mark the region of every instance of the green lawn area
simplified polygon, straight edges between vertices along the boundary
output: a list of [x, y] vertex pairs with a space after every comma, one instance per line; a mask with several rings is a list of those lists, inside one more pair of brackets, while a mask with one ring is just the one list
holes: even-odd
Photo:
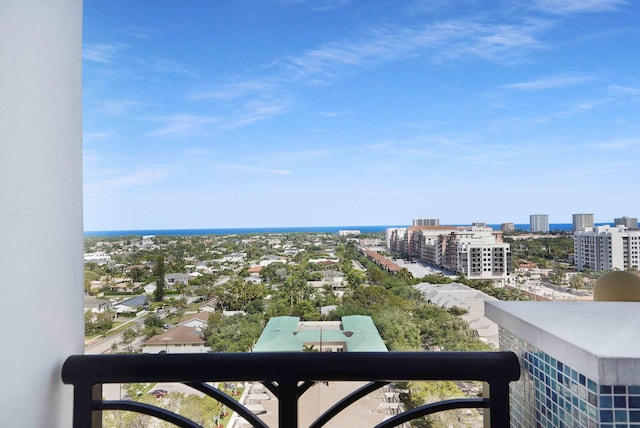
[[[231, 416], [234, 412], [230, 411], [229, 412], [225, 418], [221, 419], [221, 424], [222, 426], [226, 427], [230, 420]], [[237, 395], [231, 397], [234, 398], [237, 402], [241, 398], [244, 390], [244, 388], [237, 388]]]

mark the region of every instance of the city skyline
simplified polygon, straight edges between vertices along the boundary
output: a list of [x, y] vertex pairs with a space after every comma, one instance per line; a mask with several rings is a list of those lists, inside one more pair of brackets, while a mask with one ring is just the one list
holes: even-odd
[[640, 206], [619, 183], [634, 182], [640, 145], [638, 111], [640, 101], [638, 3], [620, 0], [496, 2], [490, 8], [475, 1], [443, 1], [377, 2], [373, 5], [347, 0], [289, 0], [221, 2], [192, 1], [187, 4], [145, 0], [133, 3], [118, 0], [84, 4], [83, 93], [85, 230], [106, 230], [407, 224], [416, 216], [436, 216], [445, 224], [463, 224], [477, 220], [526, 224], [530, 213], [546, 212], [551, 223], [569, 223], [573, 212], [594, 212], [597, 224], [624, 215], [638, 217]]

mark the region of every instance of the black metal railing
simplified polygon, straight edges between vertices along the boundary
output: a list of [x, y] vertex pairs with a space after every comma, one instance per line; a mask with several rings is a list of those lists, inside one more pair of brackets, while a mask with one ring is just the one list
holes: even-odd
[[346, 397], [329, 409], [310, 426], [320, 428], [354, 401], [393, 381], [431, 380], [436, 381], [485, 381], [483, 397], [448, 400], [430, 404], [404, 412], [384, 421], [378, 427], [393, 427], [413, 419], [440, 411], [461, 408], [484, 408], [485, 427], [509, 427], [509, 382], [519, 379], [520, 368], [517, 356], [511, 352], [396, 352], [374, 353], [287, 353], [235, 353], [135, 355], [78, 355], [69, 357], [64, 364], [61, 377], [65, 383], [74, 385], [73, 428], [101, 427], [101, 410], [127, 410], [151, 415], [183, 427], [199, 427], [195, 422], [155, 406], [126, 400], [107, 401], [102, 399], [102, 383], [180, 382], [207, 394], [237, 412], [254, 426], [266, 427], [265, 423], [244, 406], [206, 382], [255, 381], [263, 383], [278, 399], [279, 427], [298, 427], [298, 399], [317, 381], [370, 381], [370, 383]]

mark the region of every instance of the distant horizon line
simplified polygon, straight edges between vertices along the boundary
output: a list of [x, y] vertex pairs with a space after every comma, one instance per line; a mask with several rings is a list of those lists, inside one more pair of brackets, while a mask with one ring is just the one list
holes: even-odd
[[[82, 235], [91, 237], [104, 236], [155, 235], [177, 235], [236, 234], [261, 233], [276, 232], [284, 233], [289, 232], [317, 232], [336, 233], [340, 230], [359, 230], [364, 233], [372, 233], [381, 232], [388, 228], [398, 228], [409, 227], [412, 225], [352, 225], [330, 226], [276, 226], [209, 228], [166, 228], [132, 229], [92, 230], [84, 230]], [[572, 229], [572, 223], [549, 223], [549, 231], [566, 231]], [[513, 223], [515, 228], [519, 230], [527, 231], [531, 228], [529, 223]], [[510, 222], [505, 222], [501, 223], [484, 223], [493, 229], [500, 229], [501, 224]], [[471, 226], [471, 224], [443, 224], [440, 226]], [[608, 222], [594, 223], [594, 225], [611, 225], [614, 223]]]

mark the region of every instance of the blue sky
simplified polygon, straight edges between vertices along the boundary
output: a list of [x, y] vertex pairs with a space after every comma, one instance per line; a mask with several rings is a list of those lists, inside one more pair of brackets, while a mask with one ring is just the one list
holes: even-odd
[[639, 217], [640, 119], [640, 2], [620, 0], [430, 0], [215, 0], [93, 0], [84, 3], [83, 90], [84, 194], [85, 230], [408, 224], [414, 217], [436, 217], [446, 224], [468, 224], [474, 221], [527, 223], [531, 213], [547, 213], [552, 223], [570, 223], [572, 213], [594, 213], [596, 221], [606, 222], [623, 215]]

